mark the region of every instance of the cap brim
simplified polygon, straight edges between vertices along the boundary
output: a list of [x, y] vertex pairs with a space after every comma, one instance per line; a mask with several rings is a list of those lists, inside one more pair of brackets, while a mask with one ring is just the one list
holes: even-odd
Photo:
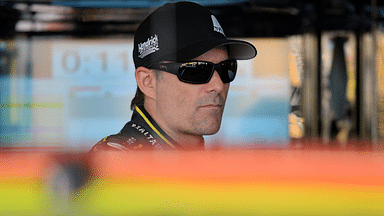
[[228, 45], [229, 47], [229, 58], [234, 59], [241, 60], [245, 60], [254, 58], [257, 54], [257, 51], [255, 47], [250, 43], [245, 41], [235, 40], [227, 40], [228, 42], [220, 45]]
[[251, 43], [244, 41], [239, 40], [221, 39], [215, 39], [204, 41], [187, 46], [179, 50], [175, 53], [169, 54], [165, 56], [160, 57], [163, 62], [167, 60], [172, 61], [187, 61], [195, 58], [214, 48], [221, 46], [229, 46], [229, 51], [228, 55], [230, 59], [243, 60], [252, 59], [257, 55], [257, 51], [255, 47]]

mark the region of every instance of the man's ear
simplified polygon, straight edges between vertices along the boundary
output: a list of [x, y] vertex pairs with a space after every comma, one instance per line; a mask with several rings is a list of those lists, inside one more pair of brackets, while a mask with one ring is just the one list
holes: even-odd
[[135, 72], [135, 76], [136, 80], [138, 86], [145, 96], [150, 97], [148, 98], [156, 99], [156, 76], [153, 71], [147, 68], [143, 67], [138, 67]]

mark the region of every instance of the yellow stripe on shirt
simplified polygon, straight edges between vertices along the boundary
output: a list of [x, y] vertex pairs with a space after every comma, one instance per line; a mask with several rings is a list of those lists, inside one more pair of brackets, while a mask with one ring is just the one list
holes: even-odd
[[141, 115], [146, 122], [161, 138], [162, 139], [173, 148], [175, 148], [170, 141], [165, 138], [154, 126], [145, 115], [137, 106], [135, 108], [137, 112]]

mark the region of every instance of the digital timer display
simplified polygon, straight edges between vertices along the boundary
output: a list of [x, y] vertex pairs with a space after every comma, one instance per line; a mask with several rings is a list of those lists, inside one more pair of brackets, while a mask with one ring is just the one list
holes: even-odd
[[134, 67], [131, 53], [133, 48], [131, 44], [114, 44], [86, 43], [77, 43], [75, 42], [68, 45], [67, 43], [55, 43], [52, 48], [53, 52], [53, 77], [77, 77], [100, 78], [107, 78], [119, 76], [119, 77], [134, 73]]

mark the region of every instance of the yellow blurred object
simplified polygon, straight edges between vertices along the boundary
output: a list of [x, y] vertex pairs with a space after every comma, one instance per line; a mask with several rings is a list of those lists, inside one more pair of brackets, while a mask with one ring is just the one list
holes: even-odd
[[292, 113], [288, 115], [289, 121], [289, 133], [291, 138], [302, 138], [304, 135], [304, 129], [303, 125], [304, 119]]

